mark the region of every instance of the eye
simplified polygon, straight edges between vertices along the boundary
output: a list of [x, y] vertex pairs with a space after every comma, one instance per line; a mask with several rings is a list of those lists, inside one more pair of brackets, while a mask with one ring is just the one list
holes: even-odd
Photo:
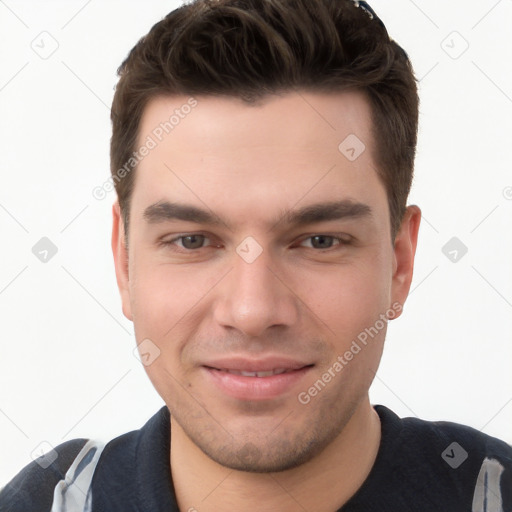
[[175, 246], [179, 249], [183, 249], [187, 251], [192, 251], [202, 249], [205, 241], [210, 239], [202, 234], [185, 234], [166, 241], [162, 241], [161, 244], [165, 246]]
[[326, 250], [330, 249], [334, 246], [348, 245], [351, 241], [346, 238], [348, 237], [343, 237], [331, 235], [318, 234], [307, 237], [303, 240], [300, 245], [307, 241], [311, 241], [310, 247], [314, 249], [320, 249]]
[[182, 246], [187, 249], [196, 249], [201, 248], [204, 242], [204, 241], [208, 239], [203, 235], [189, 235], [178, 238], [182, 241]]
[[[198, 233], [194, 234], [183, 234], [168, 240], [164, 240], [159, 243], [162, 245], [178, 252], [197, 252], [202, 249], [210, 247], [219, 247], [219, 245], [213, 245], [211, 239], [204, 234]], [[338, 246], [341, 247], [351, 244], [351, 236], [345, 235], [315, 234], [302, 239], [302, 241], [297, 245], [317, 250], [323, 250], [327, 251]], [[208, 242], [207, 246], [204, 242]]]

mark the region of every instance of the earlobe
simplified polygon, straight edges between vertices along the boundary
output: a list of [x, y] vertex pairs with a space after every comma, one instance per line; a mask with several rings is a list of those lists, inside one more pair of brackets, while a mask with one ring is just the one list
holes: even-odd
[[123, 313], [125, 317], [132, 321], [132, 317], [130, 297], [129, 280], [128, 250], [125, 244], [125, 235], [124, 224], [117, 199], [112, 208], [113, 221], [112, 232], [112, 238], [111, 242], [114, 260], [117, 284], [121, 296]]
[[408, 295], [413, 275], [414, 265], [414, 261], [421, 218], [421, 211], [419, 207], [411, 204], [407, 209], [402, 221], [401, 226], [394, 243], [392, 287], [392, 303], [397, 302], [403, 305]]

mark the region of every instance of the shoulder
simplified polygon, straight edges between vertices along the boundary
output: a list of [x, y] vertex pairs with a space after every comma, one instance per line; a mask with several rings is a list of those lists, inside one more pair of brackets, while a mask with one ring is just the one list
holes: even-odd
[[[56, 486], [64, 478], [78, 455], [91, 439], [74, 439], [61, 444], [54, 448], [56, 457], [49, 459], [47, 455], [40, 457], [23, 468], [0, 492], [0, 512], [47, 512], [51, 511]], [[133, 482], [136, 478], [138, 456], [142, 453], [157, 451], [159, 446], [168, 441], [165, 436], [169, 422], [169, 413], [165, 405], [139, 429], [125, 433], [105, 443], [93, 441], [93, 445], [97, 444], [102, 446], [98, 461], [93, 473], [94, 477], [92, 481], [98, 494], [101, 494], [103, 489], [108, 495], [117, 485], [126, 488], [131, 486], [126, 482]], [[87, 457], [93, 454], [88, 452]]]
[[375, 406], [382, 421], [387, 423], [393, 433], [390, 443], [393, 447], [393, 453], [399, 466], [413, 472], [426, 483], [425, 489], [437, 489], [454, 493], [460, 500], [472, 498], [472, 510], [485, 510], [478, 507], [477, 502], [487, 500], [490, 494], [512, 509], [512, 447], [505, 442], [466, 425], [448, 421], [428, 421], [412, 417], [400, 418], [392, 411], [383, 406]]
[[430, 421], [409, 417], [401, 419], [404, 430], [404, 435], [412, 439], [420, 435], [425, 448], [434, 447], [442, 450], [439, 455], [450, 467], [462, 466], [466, 460], [475, 459], [482, 462], [484, 458], [493, 458], [499, 460], [504, 467], [512, 470], [512, 446], [497, 438], [489, 435], [469, 426], [449, 421]]
[[61, 444], [54, 448], [55, 452], [52, 457], [52, 462], [48, 465], [49, 460], [47, 455], [39, 457], [23, 468], [4, 488], [0, 489], [0, 511], [5, 512], [25, 512], [29, 510], [33, 512], [45, 512], [50, 510], [52, 505], [54, 489], [58, 482], [63, 479], [68, 469], [77, 455], [87, 442], [87, 439], [74, 439]]

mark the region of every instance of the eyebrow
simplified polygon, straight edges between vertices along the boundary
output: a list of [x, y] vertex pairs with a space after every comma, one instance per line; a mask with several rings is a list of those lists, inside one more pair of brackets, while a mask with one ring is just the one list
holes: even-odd
[[[275, 229], [278, 225], [299, 226], [327, 221], [347, 219], [364, 219], [374, 217], [370, 205], [346, 199], [348, 200], [333, 201], [314, 204], [306, 206], [297, 210], [285, 210], [273, 221], [271, 229]], [[154, 224], [178, 220], [215, 226], [224, 225], [231, 229], [230, 225], [210, 211], [192, 205], [161, 200], [147, 207], [143, 213], [143, 218], [150, 224]]]

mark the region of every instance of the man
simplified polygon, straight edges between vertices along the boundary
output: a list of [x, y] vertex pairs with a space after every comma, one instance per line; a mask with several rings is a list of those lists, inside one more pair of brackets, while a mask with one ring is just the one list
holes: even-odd
[[44, 470], [36, 461], [22, 470], [0, 494], [0, 510], [21, 511], [229, 511], [508, 511], [512, 509], [512, 447], [464, 425], [399, 417], [383, 405], [370, 405], [368, 391], [380, 362], [388, 321], [400, 316], [411, 282], [421, 213], [417, 206], [405, 206], [412, 179], [418, 119], [418, 98], [413, 72], [405, 52], [390, 39], [383, 24], [367, 3], [345, 0], [199, 0], [174, 10], [138, 43], [121, 67], [112, 109], [111, 171], [118, 197], [113, 209], [112, 247], [124, 315], [133, 321], [137, 343], [148, 375], [166, 405], [142, 428], [103, 444], [79, 438], [58, 446], [56, 461]]

